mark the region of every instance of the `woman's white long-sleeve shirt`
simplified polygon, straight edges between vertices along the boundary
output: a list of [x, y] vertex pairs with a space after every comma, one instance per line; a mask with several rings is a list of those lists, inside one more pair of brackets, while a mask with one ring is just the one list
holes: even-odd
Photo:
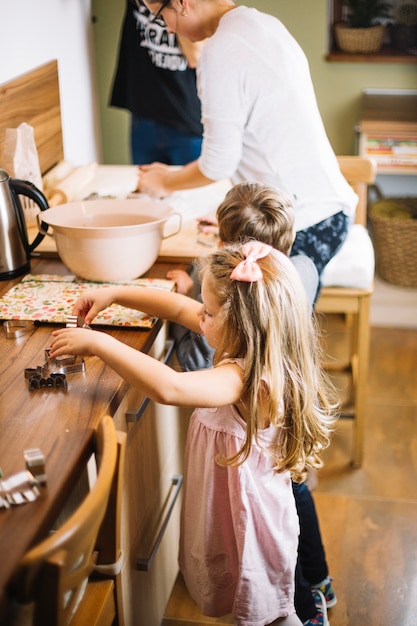
[[239, 6], [223, 15], [214, 35], [207, 41], [202, 52], [197, 70], [199, 95], [202, 103], [202, 115], [204, 130], [202, 153], [198, 163], [203, 174], [214, 180], [230, 178], [234, 184], [246, 180], [275, 185], [294, 199], [296, 230], [305, 229], [342, 210], [350, 217], [354, 216], [357, 197], [340, 172], [337, 160], [327, 136], [318, 107], [305, 54], [292, 36], [280, 21], [274, 17], [245, 6]]

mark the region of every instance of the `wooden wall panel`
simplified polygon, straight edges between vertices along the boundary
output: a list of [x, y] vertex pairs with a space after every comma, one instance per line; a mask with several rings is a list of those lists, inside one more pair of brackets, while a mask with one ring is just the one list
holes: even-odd
[[63, 149], [60, 102], [57, 60], [54, 60], [16, 78], [0, 86], [0, 159], [3, 152], [6, 128], [15, 128], [24, 121], [34, 127], [35, 140], [39, 156], [42, 175], [63, 159]]

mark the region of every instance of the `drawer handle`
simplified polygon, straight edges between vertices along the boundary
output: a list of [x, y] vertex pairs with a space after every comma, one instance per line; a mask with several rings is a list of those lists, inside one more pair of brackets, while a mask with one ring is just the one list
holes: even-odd
[[172, 495], [172, 499], [164, 519], [163, 520], [159, 531], [148, 557], [137, 557], [136, 562], [136, 569], [142, 571], [149, 571], [152, 563], [163, 537], [176, 502], [182, 485], [183, 479], [183, 475], [174, 475], [172, 478], [172, 487], [175, 487]]
[[[140, 405], [138, 409], [131, 409], [127, 410], [125, 415], [126, 421], [131, 423], [135, 423], [139, 422], [150, 402], [150, 398], [146, 396]], [[174, 340], [170, 339], [165, 342], [164, 358], [160, 360], [165, 364], [168, 364], [170, 361], [173, 354], [175, 344]]]

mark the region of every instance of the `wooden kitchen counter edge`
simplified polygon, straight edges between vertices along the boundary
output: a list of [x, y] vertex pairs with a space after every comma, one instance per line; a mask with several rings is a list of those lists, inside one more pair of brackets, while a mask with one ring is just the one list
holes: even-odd
[[[68, 390], [50, 389], [29, 391], [27, 382], [24, 378], [24, 368], [40, 366], [44, 361], [44, 350], [48, 347], [52, 325], [37, 325], [34, 332], [15, 339], [7, 339], [4, 333], [0, 332], [0, 342], [2, 357], [0, 368], [0, 466], [6, 476], [25, 469], [23, 451], [30, 448], [40, 448], [46, 458], [47, 485], [36, 501], [5, 510], [0, 510], [0, 607], [6, 584], [20, 558], [31, 545], [47, 534], [67, 500], [83, 469], [89, 456], [93, 430], [104, 414], [114, 414], [128, 390], [128, 384], [96, 357], [87, 358], [85, 372], [67, 375]], [[162, 325], [160, 320], [149, 330], [110, 328], [105, 330], [138, 350], [149, 352]], [[69, 274], [67, 270], [59, 260], [36, 259], [31, 261], [31, 273], [47, 274]], [[157, 263], [146, 276], [164, 278], [169, 265]], [[6, 292], [22, 278], [0, 282], [0, 296]]]

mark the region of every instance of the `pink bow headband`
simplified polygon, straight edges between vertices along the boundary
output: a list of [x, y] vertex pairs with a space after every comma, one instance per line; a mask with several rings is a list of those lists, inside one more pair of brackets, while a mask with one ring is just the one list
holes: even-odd
[[256, 260], [266, 257], [272, 249], [272, 246], [256, 241], [245, 243], [242, 247], [242, 253], [245, 258], [235, 267], [230, 276], [230, 279], [245, 282], [256, 282], [262, 279], [263, 275], [262, 271]]

